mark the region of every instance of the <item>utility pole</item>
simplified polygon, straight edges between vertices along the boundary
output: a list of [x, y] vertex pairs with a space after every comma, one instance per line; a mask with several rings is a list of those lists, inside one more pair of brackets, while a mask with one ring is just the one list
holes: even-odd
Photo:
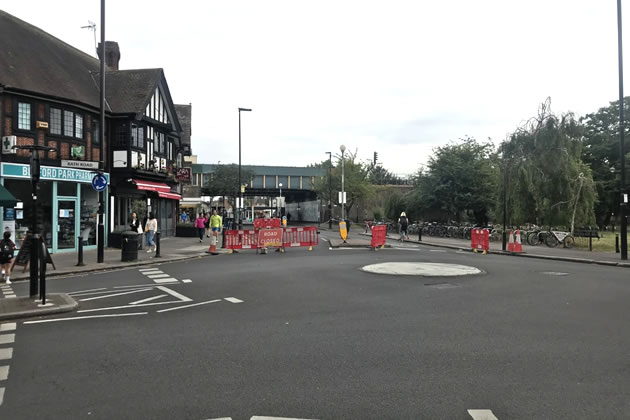
[[333, 230], [332, 229], [332, 182], [331, 184], [332, 178], [331, 180], [332, 174], [332, 152], [325, 152], [330, 155], [329, 156], [329, 172], [328, 176], [329, 180], [329, 194], [328, 207], [329, 225], [329, 229]]
[[[101, 173], [105, 170], [104, 142], [105, 124], [105, 36], [105, 0], [101, 0], [101, 34], [100, 57], [100, 114], [99, 137], [99, 169]], [[98, 211], [97, 244], [97, 263], [104, 263], [104, 191], [98, 192], [99, 202]]]
[[621, 196], [620, 205], [621, 230], [620, 234], [621, 244], [621, 260], [628, 260], [627, 237], [627, 221], [626, 217], [627, 195], [625, 188], [625, 156], [624, 133], [625, 129], [624, 118], [624, 105], [623, 82], [623, 62], [622, 39], [622, 23], [621, 0], [617, 0], [618, 45], [619, 82], [619, 124], [620, 140], [619, 144], [621, 176], [620, 181], [620, 192]]

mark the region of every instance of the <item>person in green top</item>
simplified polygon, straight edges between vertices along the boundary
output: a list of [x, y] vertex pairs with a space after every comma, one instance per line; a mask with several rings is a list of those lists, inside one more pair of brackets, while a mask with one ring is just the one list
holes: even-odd
[[221, 231], [222, 223], [222, 219], [220, 215], [218, 215], [216, 210], [217, 209], [213, 210], [212, 215], [210, 218], [210, 222], [209, 223], [213, 233], [214, 235], [214, 232], [219, 232]]

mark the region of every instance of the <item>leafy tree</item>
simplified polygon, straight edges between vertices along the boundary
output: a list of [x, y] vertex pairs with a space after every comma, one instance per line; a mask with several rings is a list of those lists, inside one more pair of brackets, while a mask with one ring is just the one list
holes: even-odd
[[494, 158], [494, 147], [491, 142], [481, 143], [470, 137], [466, 137], [457, 142], [434, 149], [434, 155], [430, 158], [426, 169], [420, 171], [412, 178], [416, 187], [409, 197], [408, 207], [417, 210], [427, 219], [446, 221], [453, 220], [460, 222], [464, 218], [474, 221], [478, 224], [487, 224], [496, 201], [497, 181], [498, 170]]
[[[211, 175], [207, 185], [204, 185], [203, 189], [206, 194], [213, 196], [238, 196], [240, 191], [238, 179], [239, 179], [238, 165], [234, 164], [227, 165], [214, 165], [214, 171]], [[243, 184], [248, 184], [254, 175], [253, 171], [241, 167], [241, 180]]]
[[371, 184], [378, 185], [400, 185], [404, 183], [404, 180], [400, 178], [386, 169], [381, 165], [369, 164], [369, 180]]
[[[374, 189], [369, 180], [369, 166], [359, 161], [356, 152], [348, 152], [344, 154], [344, 166], [346, 201], [346, 214], [349, 215], [352, 209], [358, 202], [367, 200], [374, 193]], [[333, 204], [340, 205], [338, 194], [341, 189], [341, 158], [340, 155], [331, 170], [326, 172], [324, 177], [316, 179], [314, 185], [314, 189], [322, 200], [327, 203], [331, 198]], [[328, 169], [330, 166], [329, 160], [325, 160], [319, 164], [315, 164]], [[332, 186], [332, 197], [329, 196], [329, 172]]]
[[572, 216], [575, 212], [575, 222], [579, 225], [591, 225], [594, 221], [594, 204], [598, 201], [590, 167], [581, 160], [583, 145], [582, 136], [583, 128], [571, 113], [558, 116], [550, 112], [549, 99], [540, 106], [538, 115], [514, 132], [501, 148], [501, 174], [507, 185], [509, 219], [512, 224], [522, 224], [532, 222], [539, 225], [568, 226], [572, 224]]
[[[615, 213], [620, 201], [615, 193], [619, 188], [620, 165], [619, 156], [619, 100], [611, 103], [608, 107], [600, 108], [597, 112], [588, 114], [580, 120], [584, 128], [584, 140], [583, 159], [591, 168], [599, 200], [595, 206], [595, 215], [598, 225], [606, 225], [610, 223], [611, 214]], [[630, 124], [625, 124], [625, 136], [630, 142]], [[624, 97], [625, 110], [630, 108], [630, 97]]]

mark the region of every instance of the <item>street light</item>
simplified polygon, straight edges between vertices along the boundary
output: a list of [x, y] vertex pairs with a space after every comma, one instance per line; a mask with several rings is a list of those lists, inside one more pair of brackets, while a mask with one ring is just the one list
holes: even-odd
[[253, 109], [242, 108], [238, 107], [239, 117], [239, 161], [238, 170], [239, 196], [240, 198], [237, 207], [237, 214], [238, 226], [240, 230], [242, 228], [241, 211], [241, 207], [243, 200], [243, 188], [241, 180], [241, 111], [246, 112], [251, 112]]
[[344, 153], [346, 149], [345, 145], [340, 145], [341, 157], [342, 172], [341, 181], [341, 198], [342, 216], [341, 220], [344, 221], [346, 220], [345, 213], [345, 174]]
[[279, 192], [278, 211], [278, 215], [281, 219], [282, 216], [281, 212], [282, 206], [281, 201], [282, 203], [282, 188], [283, 184], [281, 183], [279, 183]]
[[333, 230], [332, 229], [332, 190], [331, 181], [332, 159], [332, 152], [324, 152], [328, 154], [329, 154], [329, 194], [328, 207], [329, 225], [329, 229]]
[[621, 196], [620, 205], [620, 216], [621, 222], [620, 226], [621, 252], [621, 260], [628, 260], [627, 239], [627, 223], [625, 206], [628, 204], [624, 202], [625, 194], [625, 157], [624, 134], [625, 127], [624, 124], [624, 105], [623, 82], [623, 65], [622, 42], [622, 23], [621, 0], [617, 0], [618, 48], [619, 82], [619, 122], [620, 140], [619, 144], [620, 156], [620, 192]]

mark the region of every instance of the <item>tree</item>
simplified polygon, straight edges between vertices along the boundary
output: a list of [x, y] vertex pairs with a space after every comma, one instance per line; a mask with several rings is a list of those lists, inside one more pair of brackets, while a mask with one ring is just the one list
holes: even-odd
[[[239, 177], [238, 165], [234, 164], [227, 165], [215, 165], [213, 174], [212, 172], [207, 185], [204, 186], [204, 193], [213, 196], [238, 196], [240, 190], [238, 181]], [[241, 180], [243, 184], [248, 184], [254, 175], [253, 171], [241, 167]]]
[[572, 113], [557, 116], [551, 112], [549, 99], [539, 107], [538, 115], [516, 130], [501, 147], [501, 171], [502, 179], [507, 179], [508, 213], [511, 223], [520, 225], [529, 222], [539, 225], [560, 226], [570, 226], [575, 212], [575, 222], [579, 225], [589, 225], [594, 223], [594, 204], [598, 201], [590, 167], [582, 161], [583, 139], [583, 129]]
[[[619, 100], [611, 103], [608, 107], [600, 108], [597, 112], [588, 114], [580, 120], [584, 128], [584, 140], [583, 161], [590, 166], [599, 199], [595, 206], [595, 215], [598, 225], [606, 225], [610, 223], [611, 216], [619, 206], [619, 200], [617, 192], [619, 188], [620, 165], [619, 156]], [[630, 140], [630, 125], [625, 124], [625, 137]], [[630, 105], [630, 97], [624, 97], [624, 103], [627, 110]]]
[[494, 147], [491, 142], [481, 143], [470, 137], [465, 137], [458, 142], [435, 148], [434, 154], [429, 160], [426, 170], [421, 170], [412, 178], [416, 187], [409, 197], [408, 208], [417, 209], [425, 218], [444, 221], [454, 220], [460, 222], [464, 218], [483, 225], [487, 224], [496, 201], [498, 167], [494, 159]]
[[371, 184], [378, 185], [401, 185], [405, 181], [389, 171], [379, 164], [378, 165], [370, 164], [369, 167], [369, 180]]
[[[360, 201], [364, 201], [370, 197], [374, 192], [373, 186], [369, 183], [369, 166], [359, 161], [356, 152], [347, 152], [344, 156], [344, 165], [346, 200], [346, 214], [349, 215], [353, 207]], [[338, 198], [338, 194], [341, 190], [341, 157], [339, 156], [330, 171], [327, 170], [325, 176], [316, 180], [314, 184], [314, 189], [320, 198], [325, 202], [331, 199], [333, 204], [340, 205]], [[329, 159], [314, 165], [328, 169], [330, 166]], [[329, 172], [332, 186], [332, 197], [329, 196]]]

